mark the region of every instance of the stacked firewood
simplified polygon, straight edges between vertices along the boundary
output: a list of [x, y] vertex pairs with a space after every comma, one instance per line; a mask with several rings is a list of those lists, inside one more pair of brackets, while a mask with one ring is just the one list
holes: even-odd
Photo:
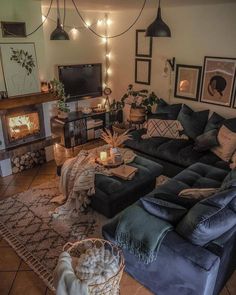
[[16, 173], [32, 168], [37, 165], [42, 164], [46, 162], [45, 154], [45, 150], [43, 149], [41, 149], [37, 151], [28, 152], [22, 155], [20, 155], [13, 157], [11, 161], [12, 163], [12, 172], [15, 173]]

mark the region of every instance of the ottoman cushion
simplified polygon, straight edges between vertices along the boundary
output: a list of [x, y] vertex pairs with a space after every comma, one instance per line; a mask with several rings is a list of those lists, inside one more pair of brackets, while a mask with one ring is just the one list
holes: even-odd
[[152, 161], [139, 156], [137, 156], [133, 162], [128, 165], [139, 168], [135, 176], [132, 180], [124, 180], [120, 178], [116, 177], [110, 177], [103, 175], [96, 175], [95, 182], [96, 193], [92, 198], [91, 207], [100, 213], [110, 218], [130, 205], [154, 189], [156, 177], [160, 176], [163, 170], [162, 166]]

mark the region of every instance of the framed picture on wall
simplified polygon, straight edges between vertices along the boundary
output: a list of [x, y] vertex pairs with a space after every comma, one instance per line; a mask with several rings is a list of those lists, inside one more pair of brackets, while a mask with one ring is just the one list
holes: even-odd
[[178, 98], [180, 98], [197, 101], [199, 97], [200, 86], [201, 78], [202, 67], [200, 66], [185, 65], [177, 64], [176, 69], [175, 85], [175, 89], [174, 96]]
[[204, 60], [204, 70], [202, 80], [201, 98], [201, 102], [202, 102], [229, 107], [231, 106], [233, 98], [233, 93], [235, 80], [236, 66], [236, 58], [212, 57], [206, 56]]
[[147, 37], [145, 36], [146, 32], [146, 30], [136, 30], [136, 47], [135, 52], [136, 56], [140, 57], [144, 57], [151, 58], [152, 56], [152, 37]]
[[149, 59], [142, 59], [136, 58], [135, 61], [135, 83], [140, 84], [150, 85], [151, 79], [151, 60]]
[[15, 96], [27, 94], [40, 92], [40, 83], [36, 55], [35, 47], [34, 43], [0, 43], [0, 66], [2, 67], [4, 79], [8, 96]]

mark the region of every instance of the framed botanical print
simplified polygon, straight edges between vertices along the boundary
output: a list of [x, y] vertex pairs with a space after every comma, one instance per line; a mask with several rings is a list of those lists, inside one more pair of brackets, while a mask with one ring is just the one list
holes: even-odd
[[152, 56], [152, 37], [146, 37], [146, 30], [136, 30], [136, 46], [135, 53], [137, 57], [142, 57], [151, 58]]
[[236, 58], [211, 57], [206, 56], [204, 60], [204, 71], [202, 79], [201, 99], [201, 103], [202, 102], [229, 107], [231, 106], [233, 98], [233, 93], [235, 80], [236, 66]]
[[200, 87], [201, 75], [202, 67], [200, 66], [186, 65], [177, 64], [176, 68], [175, 89], [174, 96], [178, 98], [180, 98], [197, 101], [199, 96]]
[[34, 43], [0, 43], [0, 65], [2, 68], [5, 86], [9, 97], [27, 94], [40, 92], [40, 83], [36, 55], [35, 47]]
[[136, 58], [135, 61], [135, 83], [140, 84], [150, 85], [151, 79], [151, 60], [149, 59], [142, 59]]

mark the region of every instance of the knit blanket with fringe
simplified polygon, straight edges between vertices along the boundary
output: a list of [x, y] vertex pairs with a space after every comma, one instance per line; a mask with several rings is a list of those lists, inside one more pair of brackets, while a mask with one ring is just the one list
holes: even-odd
[[133, 254], [141, 261], [146, 264], [148, 264], [156, 260], [158, 253], [159, 249], [164, 238], [169, 231], [173, 229], [173, 226], [169, 223], [150, 214], [142, 208], [139, 204], [135, 203], [135, 204], [129, 207], [122, 212], [119, 216], [119, 220], [118, 225], [116, 231], [115, 238], [118, 245], [122, 248], [128, 250], [132, 254]]
[[[113, 176], [109, 169], [106, 168], [102, 165], [96, 164], [96, 158], [99, 157], [101, 151], [107, 150], [110, 148], [107, 146], [103, 146], [88, 151], [82, 150], [76, 157], [69, 159], [64, 163], [62, 167], [59, 188], [61, 195], [54, 198], [51, 202], [62, 204], [53, 213], [54, 217], [71, 215], [74, 216], [81, 212], [85, 211], [88, 207], [91, 201], [91, 197], [95, 194], [95, 174], [102, 174], [108, 176]], [[128, 149], [118, 148], [123, 158], [125, 164], [131, 163], [134, 160], [135, 156], [134, 152]]]

